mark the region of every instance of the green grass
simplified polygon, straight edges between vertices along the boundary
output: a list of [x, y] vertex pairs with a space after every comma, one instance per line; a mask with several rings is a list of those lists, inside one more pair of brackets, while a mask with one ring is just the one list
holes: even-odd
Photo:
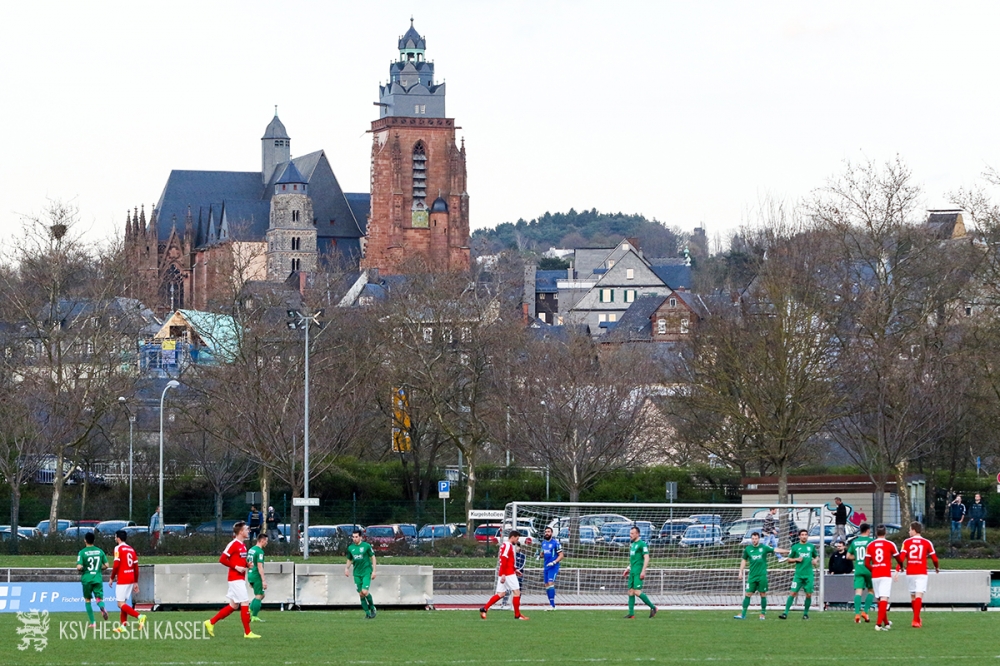
[[[423, 556], [378, 556], [379, 563], [405, 565], [431, 565], [437, 568], [494, 568], [495, 557], [445, 557]], [[62, 567], [75, 567], [75, 556], [45, 555], [0, 555], [0, 568], [12, 567], [31, 568]], [[981, 569], [985, 570], [1000, 569], [1000, 561], [993, 559], [966, 559], [944, 558], [940, 560], [942, 569]], [[141, 564], [217, 563], [218, 557], [207, 556], [140, 556]], [[700, 567], [705, 561], [670, 556], [653, 559], [653, 566], [676, 568], [691, 567]], [[564, 568], [600, 566], [608, 566], [608, 560], [598, 563], [591, 560], [575, 561], [572, 557], [563, 561]], [[326, 555], [310, 556], [309, 562], [317, 564], [339, 564], [345, 562], [342, 556]], [[269, 556], [269, 561], [292, 561], [300, 563], [304, 561], [301, 556], [287, 558], [279, 554]], [[738, 567], [739, 560], [735, 557], [727, 564], [733, 568]], [[771, 564], [771, 570], [781, 568], [781, 565]], [[719, 560], [716, 566], [725, 566], [726, 562]], [[623, 555], [620, 565], [624, 566], [625, 560]]]
[[[997, 615], [978, 612], [926, 612], [922, 630], [909, 628], [910, 611], [901, 609], [889, 613], [897, 625], [888, 633], [876, 633], [871, 624], [854, 625], [852, 616], [844, 612], [815, 613], [807, 623], [795, 612], [788, 621], [780, 621], [772, 610], [766, 622], [732, 620], [732, 611], [663, 611], [657, 618], [626, 621], [618, 610], [541, 612], [532, 609], [530, 622], [515, 622], [510, 612], [493, 612], [485, 623], [472, 611], [382, 611], [374, 621], [363, 620], [360, 610], [332, 612], [261, 612], [266, 622], [252, 625], [262, 640], [244, 640], [238, 618], [233, 615], [217, 625], [215, 638], [178, 640], [153, 637], [134, 640], [99, 639], [75, 640], [60, 636], [59, 622], [86, 622], [85, 613], [51, 615], [48, 646], [42, 651], [17, 651], [16, 627], [21, 626], [14, 614], [0, 613], [0, 663], [32, 666], [71, 664], [125, 666], [148, 664], [192, 665], [299, 664], [435, 664], [448, 665], [605, 662], [712, 663], [790, 665], [825, 663], [973, 664], [996, 663], [1000, 648], [994, 643]], [[200, 622], [211, 612], [149, 613], [151, 630], [157, 623]]]

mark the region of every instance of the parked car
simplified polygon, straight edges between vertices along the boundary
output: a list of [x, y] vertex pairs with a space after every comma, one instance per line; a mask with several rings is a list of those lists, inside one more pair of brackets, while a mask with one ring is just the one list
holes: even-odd
[[166, 524], [162, 535], [169, 535], [177, 537], [187, 537], [192, 531], [192, 526], [188, 523], [181, 524]]
[[[58, 518], [56, 526], [56, 531], [61, 532], [66, 530], [75, 524], [75, 521], [59, 519]], [[50, 522], [49, 520], [40, 521], [36, 527], [42, 535], [48, 535], [48, 531]]]
[[608, 543], [611, 543], [620, 530], [629, 528], [631, 526], [631, 522], [607, 522], [601, 525], [599, 529], [601, 541]]
[[462, 537], [466, 536], [468, 529], [467, 524], [463, 523], [455, 524], [459, 532], [459, 536]]
[[494, 523], [482, 524], [477, 527], [474, 533], [475, 540], [480, 542], [497, 543], [501, 537], [502, 531], [502, 525]]
[[695, 524], [688, 527], [679, 541], [679, 545], [683, 547], [702, 547], [718, 545], [722, 545], [722, 531], [720, 526], [712, 524]]
[[75, 522], [77, 526], [86, 527], [93, 527], [103, 521], [95, 520], [80, 520]]
[[[200, 523], [194, 530], [194, 534], [207, 535], [211, 535], [216, 533], [216, 521], [213, 520]], [[218, 532], [221, 536], [231, 536], [233, 527], [237, 521], [235, 520], [222, 520]]]
[[[9, 527], [5, 529], [0, 529], [0, 542], [9, 542], [13, 538], [12, 535], [13, 534]], [[24, 540], [30, 538], [19, 531], [16, 532], [18, 540]]]
[[132, 521], [122, 520], [109, 520], [107, 521], [101, 521], [94, 526], [94, 533], [113, 537], [115, 532], [123, 528], [136, 526], [136, 523]]
[[[526, 524], [519, 524], [517, 530], [520, 535], [519, 543], [523, 545], [527, 545], [529, 546], [533, 544], [537, 541], [537, 537], [533, 528]], [[504, 532], [508, 532], [510, 531], [505, 525]]]
[[455, 538], [459, 536], [459, 532], [457, 526], [453, 524], [439, 524], [435, 525], [427, 524], [420, 528], [417, 537], [417, 543], [428, 543], [434, 540], [446, 538]]
[[139, 539], [149, 539], [149, 533], [148, 526], [132, 526], [124, 528], [124, 530], [127, 534], [127, 542], [133, 543]]
[[[346, 546], [345, 534], [340, 525], [310, 525], [309, 530], [309, 544], [310, 550], [316, 550], [335, 551]], [[304, 552], [305, 541], [304, 537], [300, 534], [299, 547], [300, 552]]]
[[648, 521], [636, 521], [631, 524], [620, 527], [617, 532], [613, 535], [609, 541], [613, 545], [623, 547], [628, 546], [631, 540], [631, 527], [639, 527], [640, 538], [644, 541], [648, 542], [653, 534], [655, 529], [652, 523]]
[[721, 516], [717, 514], [694, 514], [688, 517], [696, 523], [722, 525], [722, 521]]
[[18, 532], [27, 538], [34, 538], [42, 536], [40, 532], [36, 527], [22, 526], [17, 528]]
[[[579, 540], [582, 545], [592, 545], [596, 543], [600, 540], [600, 534], [596, 527], [589, 526], [581, 526], [579, 529]], [[568, 542], [570, 537], [569, 532], [569, 525], [560, 529], [557, 538], [562, 542]]]
[[694, 524], [694, 521], [689, 518], [682, 518], [678, 519], [670, 520], [665, 521], [659, 532], [651, 537], [651, 544], [660, 545], [671, 545], [675, 544], [680, 540], [687, 528]]
[[723, 531], [723, 541], [726, 543], [740, 543], [745, 541], [754, 531], [761, 532], [763, 525], [763, 520], [754, 518], [738, 519], [728, 526]]
[[407, 540], [411, 545], [416, 543], [418, 530], [416, 524], [399, 524], [400, 528]]
[[[827, 524], [823, 526], [823, 540], [826, 545], [832, 544], [836, 534], [836, 526], [833, 524]], [[820, 539], [820, 525], [817, 524], [812, 526], [809, 530], [808, 542], [818, 546]], [[858, 531], [858, 527], [848, 522], [846, 529], [846, 539], [849, 540], [855, 536]]]
[[406, 539], [398, 525], [388, 524], [390, 525], [372, 525], [367, 528], [365, 534], [366, 539], [376, 551], [386, 551], [392, 548], [406, 543]]
[[600, 530], [603, 524], [608, 523], [626, 523], [631, 522], [627, 517], [617, 514], [594, 514], [590, 515], [580, 516], [580, 526], [593, 526]]

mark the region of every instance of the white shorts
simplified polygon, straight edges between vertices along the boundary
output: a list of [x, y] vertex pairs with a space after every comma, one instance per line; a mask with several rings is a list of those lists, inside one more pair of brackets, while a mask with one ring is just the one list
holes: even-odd
[[908, 575], [907, 578], [909, 591], [911, 594], [918, 593], [926, 593], [928, 581], [928, 577], [927, 573], [922, 575]]
[[520, 590], [519, 581], [516, 575], [505, 575], [502, 583], [500, 578], [497, 579], [496, 594], [500, 595], [504, 594], [508, 591], [512, 592]]
[[876, 599], [889, 598], [891, 594], [892, 581], [892, 577], [885, 577], [873, 578], [873, 585], [874, 595]]
[[228, 589], [226, 597], [229, 601], [239, 604], [249, 603], [249, 597], [248, 588], [245, 580], [228, 581]]
[[115, 584], [115, 597], [119, 606], [129, 600], [133, 590], [133, 584]]

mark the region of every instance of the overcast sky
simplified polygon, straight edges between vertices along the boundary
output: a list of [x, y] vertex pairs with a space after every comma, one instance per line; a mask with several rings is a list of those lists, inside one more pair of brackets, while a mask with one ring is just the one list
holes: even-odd
[[1000, 25], [1000, 3], [607, 2], [437, 2], [260, 2], [11, 2], [0, 25], [0, 115], [4, 136], [0, 175], [0, 235], [17, 228], [21, 214], [42, 210], [48, 198], [75, 201], [92, 236], [110, 235], [122, 226], [127, 208], [157, 201], [171, 169], [259, 170], [261, 137], [277, 103], [296, 156], [324, 148], [345, 191], [368, 191], [371, 121], [377, 116], [376, 95], [412, 13], [447, 91], [447, 110], [466, 139], [473, 228], [574, 208], [641, 213], [686, 230], [703, 223], [710, 235], [735, 227], [765, 195], [797, 199], [841, 169], [843, 160], [904, 158], [925, 190], [925, 206], [943, 205], [948, 191], [974, 183], [987, 165], [1000, 165], [996, 38]]

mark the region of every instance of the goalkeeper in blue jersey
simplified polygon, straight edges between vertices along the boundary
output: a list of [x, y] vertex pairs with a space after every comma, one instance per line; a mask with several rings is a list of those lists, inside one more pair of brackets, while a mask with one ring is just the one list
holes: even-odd
[[555, 581], [564, 555], [559, 541], [554, 537], [552, 527], [546, 527], [543, 533], [543, 539], [539, 555], [543, 560], [543, 580], [550, 605], [550, 609], [555, 609]]

